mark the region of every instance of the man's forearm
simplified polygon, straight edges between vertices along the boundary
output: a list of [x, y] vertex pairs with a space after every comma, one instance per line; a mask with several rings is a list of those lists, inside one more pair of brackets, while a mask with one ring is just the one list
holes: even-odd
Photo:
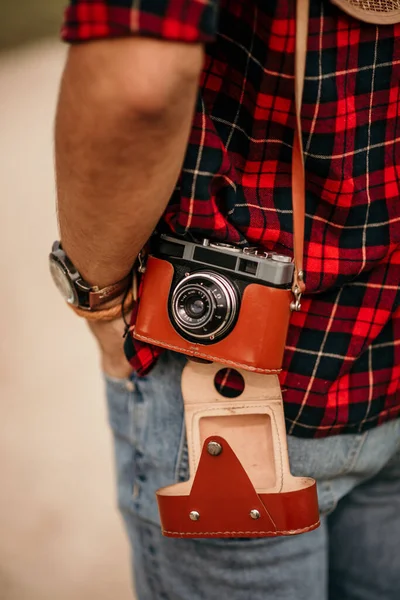
[[[198, 46], [186, 46], [182, 57], [182, 45], [152, 40], [128, 39], [108, 42], [97, 42], [72, 49], [67, 64], [62, 82], [56, 120], [56, 164], [59, 222], [63, 246], [67, 254], [86, 280], [99, 286], [108, 285], [124, 277], [130, 269], [140, 249], [152, 232], [170, 197], [179, 174], [185, 152], [192, 119], [202, 58], [202, 49]], [[160, 61], [160, 48], [164, 59]]]

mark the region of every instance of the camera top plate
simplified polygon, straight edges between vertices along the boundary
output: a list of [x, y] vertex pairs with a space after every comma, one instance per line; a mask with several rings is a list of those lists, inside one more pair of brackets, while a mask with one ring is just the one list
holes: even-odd
[[259, 252], [255, 247], [248, 247], [243, 249], [225, 244], [211, 242], [207, 238], [200, 243], [185, 240], [162, 234], [156, 241], [156, 254], [171, 260], [178, 259], [189, 262], [196, 263], [199, 267], [208, 268], [214, 267], [236, 275], [236, 277], [243, 277], [265, 285], [271, 285], [279, 287], [290, 286], [293, 280], [294, 264], [289, 256], [271, 252]]

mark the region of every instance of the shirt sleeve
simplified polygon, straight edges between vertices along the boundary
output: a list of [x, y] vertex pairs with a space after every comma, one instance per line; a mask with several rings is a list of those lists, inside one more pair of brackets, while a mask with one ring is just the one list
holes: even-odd
[[61, 34], [63, 40], [70, 43], [94, 39], [120, 37], [132, 35], [149, 36], [169, 40], [188, 42], [208, 42], [214, 39], [217, 26], [217, 13], [219, 0], [69, 0], [69, 4], [66, 9]]

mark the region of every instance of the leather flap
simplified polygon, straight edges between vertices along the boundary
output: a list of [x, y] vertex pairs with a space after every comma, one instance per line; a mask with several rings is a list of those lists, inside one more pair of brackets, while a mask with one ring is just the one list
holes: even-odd
[[[189, 497], [181, 496], [181, 498], [171, 496], [164, 498], [168, 527], [174, 530], [165, 532], [189, 536], [194, 534], [223, 537], [257, 534], [276, 533], [276, 527], [240, 462], [226, 440], [219, 436], [212, 436], [205, 441], [197, 470]], [[221, 455], [213, 456], [208, 453], [207, 446], [210, 441], [218, 442], [222, 447]], [[252, 518], [249, 512], [253, 510], [259, 511], [259, 519]], [[189, 514], [195, 510], [199, 515], [198, 520], [192, 520]], [[165, 523], [161, 512], [162, 523], [165, 530]], [[158, 490], [159, 500], [163, 490]]]

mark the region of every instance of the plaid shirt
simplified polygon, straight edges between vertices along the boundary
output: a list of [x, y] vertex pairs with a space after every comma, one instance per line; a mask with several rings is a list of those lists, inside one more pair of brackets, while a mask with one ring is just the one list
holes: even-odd
[[[358, 22], [324, 0], [311, 0], [306, 75], [302, 114], [307, 190], [305, 233], [305, 266], [307, 293], [300, 312], [292, 316], [281, 378], [288, 432], [302, 437], [321, 437], [332, 434], [361, 432], [400, 415], [400, 84], [400, 25], [378, 27]], [[98, 38], [136, 34], [190, 42], [207, 42], [206, 58], [192, 131], [180, 180], [163, 219], [165, 226], [178, 233], [190, 232], [238, 244], [249, 243], [267, 249], [292, 251], [291, 162], [295, 118], [294, 103], [294, 0], [70, 0], [62, 35], [69, 42]], [[129, 340], [127, 351], [133, 366], [142, 375], [150, 369], [161, 350]]]

